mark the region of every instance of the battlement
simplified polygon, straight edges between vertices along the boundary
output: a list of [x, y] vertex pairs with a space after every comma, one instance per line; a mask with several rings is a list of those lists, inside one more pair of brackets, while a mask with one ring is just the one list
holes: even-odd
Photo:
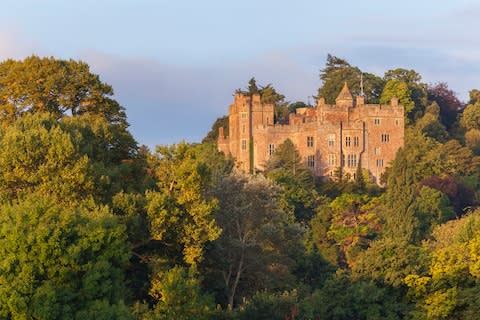
[[388, 105], [374, 104], [366, 104], [364, 96], [353, 97], [345, 83], [334, 105], [326, 104], [324, 99], [319, 97], [315, 108], [299, 108], [289, 115], [287, 124], [274, 123], [275, 105], [262, 103], [260, 95], [256, 94], [250, 96], [241, 92], [235, 94], [233, 103], [229, 106], [229, 137], [225, 137], [223, 128], [219, 129], [218, 149], [233, 156], [240, 168], [247, 172], [263, 170], [265, 164], [275, 151], [276, 147], [288, 139], [295, 144], [306, 165], [318, 176], [330, 177], [340, 167], [344, 173], [354, 176], [358, 165], [368, 172], [372, 180], [378, 183], [380, 176], [388, 165], [395, 157], [396, 151], [403, 145], [404, 131], [404, 109], [394, 97]]

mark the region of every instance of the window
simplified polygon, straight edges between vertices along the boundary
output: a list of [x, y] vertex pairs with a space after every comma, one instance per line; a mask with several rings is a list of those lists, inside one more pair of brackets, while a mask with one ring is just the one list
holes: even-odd
[[241, 149], [242, 151], [246, 151], [247, 149], [247, 140], [243, 139], [241, 141]]
[[355, 154], [348, 154], [347, 157], [347, 166], [352, 168], [357, 166], [357, 155]]
[[242, 133], [245, 134], [246, 130], [246, 126], [244, 123], [242, 126]]
[[314, 140], [312, 136], [308, 136], [307, 139], [307, 147], [313, 147], [313, 144]]
[[335, 166], [336, 164], [336, 155], [334, 154], [328, 154], [328, 165], [331, 166]]
[[381, 137], [382, 144], [383, 143], [389, 142], [389, 134], [382, 134]]
[[269, 144], [268, 149], [268, 155], [272, 156], [271, 155], [275, 152], [275, 145], [273, 144]]
[[313, 155], [309, 155], [307, 158], [307, 167], [312, 168], [314, 168], [315, 162], [315, 156]]
[[382, 159], [377, 159], [376, 162], [377, 167], [383, 167], [384, 165], [384, 160]]
[[335, 135], [333, 134], [329, 134], [328, 137], [328, 146], [330, 147], [334, 147], [335, 145]]
[[374, 124], [376, 125], [380, 125], [380, 119], [379, 118], [375, 118], [374, 120]]
[[380, 155], [381, 151], [380, 147], [375, 147], [374, 150], [374, 154], [376, 155]]
[[345, 139], [345, 145], [346, 147], [350, 147], [351, 143], [351, 138], [348, 136], [346, 136]]
[[247, 119], [247, 113], [246, 112], [242, 112], [241, 114], [241, 118], [244, 120]]
[[353, 143], [355, 147], [358, 147], [359, 145], [359, 137], [357, 136], [355, 136], [353, 140]]
[[400, 125], [400, 120], [399, 119], [395, 119], [395, 124], [396, 126]]

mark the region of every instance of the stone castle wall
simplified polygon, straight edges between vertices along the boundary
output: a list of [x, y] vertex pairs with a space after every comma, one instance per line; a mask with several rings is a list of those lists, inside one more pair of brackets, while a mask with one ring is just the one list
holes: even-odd
[[398, 149], [403, 146], [404, 132], [404, 109], [394, 97], [389, 105], [365, 104], [363, 96], [353, 99], [346, 84], [333, 106], [326, 104], [322, 98], [318, 100], [316, 108], [302, 108], [289, 116], [289, 125], [274, 124], [274, 104], [261, 104], [259, 95], [248, 96], [240, 93], [235, 95], [233, 104], [229, 107], [229, 137], [224, 136], [223, 128], [219, 129], [218, 150], [234, 157], [238, 166], [246, 172], [261, 171], [277, 147], [287, 139], [291, 140], [296, 146], [305, 164], [318, 176], [329, 177], [334, 175], [335, 171], [341, 168], [343, 173], [353, 178], [359, 165], [368, 172], [372, 181], [378, 183], [381, 175], [394, 159]]

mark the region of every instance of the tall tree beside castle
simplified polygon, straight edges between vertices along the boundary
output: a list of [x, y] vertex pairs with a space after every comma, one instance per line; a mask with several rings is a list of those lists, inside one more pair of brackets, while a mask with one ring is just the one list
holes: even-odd
[[320, 78], [322, 81], [322, 85], [318, 90], [318, 97], [323, 97], [327, 103], [331, 104], [335, 103], [335, 99], [346, 81], [353, 95], [356, 96], [361, 94], [361, 80], [363, 80], [363, 90], [369, 103], [379, 103], [379, 99], [384, 85], [384, 80], [374, 74], [363, 72], [357, 67], [352, 66], [344, 59], [328, 54], [325, 68], [320, 71]]

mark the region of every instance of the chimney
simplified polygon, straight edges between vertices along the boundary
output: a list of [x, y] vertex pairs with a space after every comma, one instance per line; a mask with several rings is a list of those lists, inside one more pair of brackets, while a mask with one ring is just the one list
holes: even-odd
[[391, 101], [390, 103], [392, 107], [398, 107], [398, 99], [397, 97], [393, 97], [392, 96]]
[[325, 98], [321, 97], [319, 97], [317, 101], [317, 106], [321, 106], [325, 105]]
[[218, 139], [225, 139], [224, 133], [224, 129], [223, 127], [219, 127], [219, 132]]
[[361, 96], [357, 96], [356, 99], [356, 104], [357, 106], [364, 105], [365, 103], [365, 96], [363, 95], [359, 95]]
[[255, 104], [260, 104], [260, 94], [256, 93], [252, 95], [252, 103]]

